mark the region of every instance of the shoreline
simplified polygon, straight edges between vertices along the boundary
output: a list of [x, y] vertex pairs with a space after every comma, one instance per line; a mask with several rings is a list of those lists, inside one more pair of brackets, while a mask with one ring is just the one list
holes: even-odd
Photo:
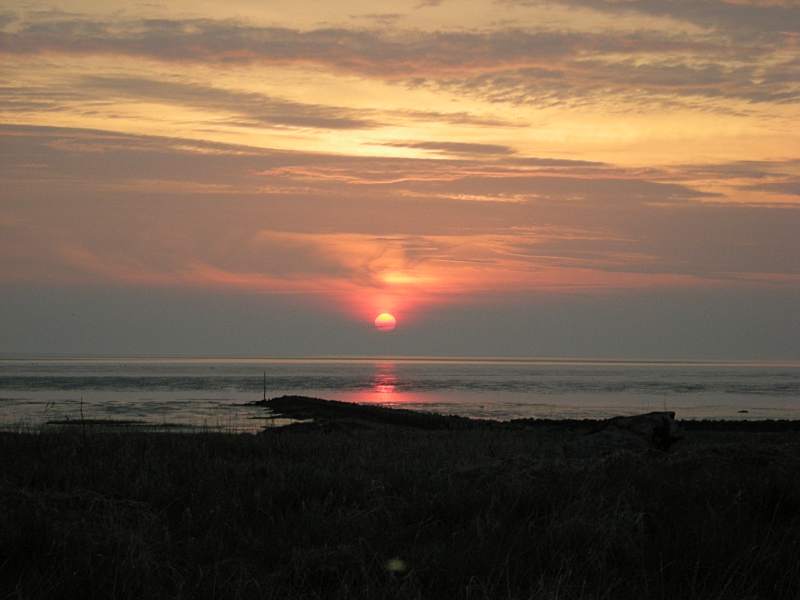
[[[355, 419], [382, 425], [401, 425], [426, 429], [495, 428], [531, 428], [544, 427], [565, 429], [590, 429], [601, 425], [616, 417], [579, 419], [565, 418], [521, 418], [506, 420], [480, 419], [393, 407], [345, 402], [305, 396], [288, 395], [248, 403], [245, 405], [263, 407], [279, 417], [302, 420], [333, 421], [346, 421]], [[682, 419], [676, 414], [674, 420], [687, 430], [744, 431], [765, 432], [800, 431], [800, 419]]]
[[[336, 422], [338, 426], [358, 428], [381, 426], [399, 426], [414, 429], [432, 430], [443, 429], [549, 429], [567, 431], [592, 430], [617, 417], [644, 414], [650, 411], [599, 418], [517, 418], [503, 420], [462, 416], [389, 406], [331, 400], [307, 396], [287, 395], [240, 404], [235, 406], [264, 408], [264, 414], [249, 419], [264, 421], [264, 427], [247, 431], [232, 426], [149, 421], [145, 419], [81, 418], [54, 419], [39, 423], [10, 423], [0, 427], [0, 431], [50, 431], [60, 429], [87, 428], [91, 430], [173, 432], [185, 434], [214, 432], [225, 433], [250, 433], [255, 435], [274, 429], [311, 428]], [[800, 419], [747, 418], [683, 418], [676, 412], [675, 421], [683, 431], [701, 431], [771, 433], [800, 431]]]

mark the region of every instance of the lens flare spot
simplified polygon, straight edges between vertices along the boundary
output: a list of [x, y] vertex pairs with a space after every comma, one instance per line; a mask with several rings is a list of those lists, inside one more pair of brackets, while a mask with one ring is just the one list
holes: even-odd
[[389, 313], [385, 312], [380, 314], [375, 318], [374, 323], [376, 329], [382, 332], [387, 332], [392, 331], [395, 329], [397, 322], [394, 316]]

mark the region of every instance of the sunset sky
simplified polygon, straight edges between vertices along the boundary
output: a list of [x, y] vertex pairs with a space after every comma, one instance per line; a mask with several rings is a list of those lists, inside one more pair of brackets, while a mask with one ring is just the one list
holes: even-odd
[[[393, 2], [256, 0], [141, 2], [11, 2], [0, 8], [0, 353], [410, 354], [800, 359], [800, 0], [399, 0]], [[397, 317], [396, 330], [379, 333], [372, 322], [383, 311]]]

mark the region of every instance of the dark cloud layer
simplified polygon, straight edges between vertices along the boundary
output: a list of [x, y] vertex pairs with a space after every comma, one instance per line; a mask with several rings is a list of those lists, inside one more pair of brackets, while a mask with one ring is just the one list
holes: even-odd
[[85, 19], [54, 19], [24, 22], [0, 35], [0, 50], [7, 54], [67, 53], [72, 54], [124, 54], [170, 61], [221, 63], [248, 63], [252, 62], [285, 63], [304, 61], [344, 70], [384, 76], [408, 77], [417, 74], [443, 73], [482, 68], [494, 70], [527, 65], [546, 65], [548, 60], [590, 53], [628, 52], [633, 48], [638, 53], [703, 50], [716, 47], [709, 43], [655, 33], [615, 34], [544, 31], [527, 31], [516, 29], [485, 31], [396, 32], [392, 34], [364, 29], [329, 28], [304, 31], [278, 27], [257, 27], [238, 22], [203, 19], [175, 20], [104, 21]]
[[[800, 4], [794, 0], [778, 0], [773, 2], [757, 0], [623, 0], [554, 0], [559, 3], [614, 13], [632, 12], [662, 17], [668, 17], [721, 31], [727, 35], [765, 37], [783, 33], [800, 33], [800, 20], [798, 16]], [[541, 5], [541, 0], [503, 0], [503, 1], [526, 5]]]
[[[476, 95], [486, 100], [547, 105], [574, 102], [589, 102], [598, 91], [627, 99], [627, 103], [668, 102], [670, 98], [736, 99], [751, 102], [795, 102], [800, 96], [800, 71], [796, 46], [775, 37], [732, 41], [709, 35], [672, 34], [645, 30], [629, 33], [507, 29], [427, 32], [360, 28], [339, 28], [300, 30], [282, 27], [258, 27], [241, 22], [204, 19], [185, 20], [165, 19], [103, 21], [84, 18], [41, 18], [18, 22], [0, 32], [0, 52], [9, 55], [61, 54], [74, 55], [128, 55], [162, 61], [231, 65], [252, 63], [314, 65], [325, 69], [401, 81], [410, 86], [434, 86]], [[786, 27], [798, 20], [799, 9], [790, 6], [766, 7], [712, 2], [698, 13], [689, 7], [706, 3], [666, 3], [644, 1], [625, 2], [625, 9], [662, 14], [658, 7], [668, 4], [675, 13], [711, 15], [728, 10], [736, 23], [746, 15], [767, 14], [762, 20]], [[309, 119], [326, 121], [329, 117], [344, 128], [361, 122], [361, 118], [326, 114], [322, 107], [309, 107]], [[574, 1], [600, 9], [619, 10], [619, 3]], [[780, 50], [782, 56], [764, 63], [761, 59]], [[276, 106], [278, 113], [287, 107]]]
[[783, 194], [796, 196], [800, 196], [800, 178], [794, 178], [789, 180], [769, 183], [763, 183], [746, 186], [745, 189], [779, 194]]

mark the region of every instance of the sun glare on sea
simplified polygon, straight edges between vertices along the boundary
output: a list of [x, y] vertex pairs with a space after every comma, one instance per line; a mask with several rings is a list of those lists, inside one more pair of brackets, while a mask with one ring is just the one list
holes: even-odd
[[385, 312], [380, 314], [375, 318], [374, 323], [376, 329], [382, 332], [389, 332], [394, 330], [396, 326], [397, 322], [394, 316], [389, 313]]

